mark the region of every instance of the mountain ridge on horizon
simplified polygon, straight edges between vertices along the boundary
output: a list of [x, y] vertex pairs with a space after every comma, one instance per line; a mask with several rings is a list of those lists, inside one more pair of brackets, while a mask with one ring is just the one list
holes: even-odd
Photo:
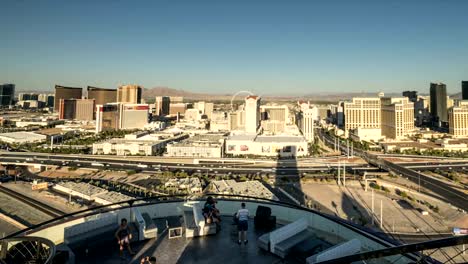
[[[152, 99], [157, 96], [181, 96], [188, 99], [201, 99], [222, 100], [231, 99], [235, 93], [221, 93], [213, 92], [209, 93], [205, 92], [194, 92], [181, 89], [172, 88], [165, 86], [155, 86], [155, 87], [143, 89], [143, 98], [147, 99], [150, 98]], [[324, 100], [323, 96], [327, 96], [326, 101], [336, 101], [349, 99], [353, 97], [368, 96], [377, 96], [377, 92], [329, 92], [319, 91], [314, 93], [294, 94], [274, 94], [268, 95], [262, 94], [262, 98], [279, 99], [295, 99], [318, 100]], [[32, 92], [43, 93], [53, 93], [53, 91], [23, 90], [16, 90], [16, 94]], [[461, 98], [461, 92], [450, 94], [451, 98], [457, 99]], [[387, 96], [402, 96], [402, 93], [383, 93]], [[427, 95], [426, 93], [422, 93], [419, 95]]]

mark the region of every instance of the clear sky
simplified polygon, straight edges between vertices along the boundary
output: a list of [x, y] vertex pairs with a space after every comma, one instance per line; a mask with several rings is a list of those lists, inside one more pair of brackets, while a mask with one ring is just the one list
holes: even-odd
[[410, 89], [428, 93], [430, 81], [446, 82], [450, 93], [460, 92], [460, 81], [468, 78], [468, 0], [441, 1], [417, 0], [328, 1], [266, 1], [242, 0], [228, 1], [178, 0], [128, 1], [111, 0], [73, 1], [2, 0], [0, 4], [1, 15], [0, 30], [0, 82], [11, 82], [17, 84], [17, 90], [35, 89], [52, 90], [54, 84], [84, 87], [88, 85], [113, 88], [126, 83], [137, 83], [147, 88], [163, 86], [197, 92], [231, 93], [240, 90], [249, 90], [262, 94], [308, 94], [316, 92], [372, 92], [376, 91], [397, 92]]

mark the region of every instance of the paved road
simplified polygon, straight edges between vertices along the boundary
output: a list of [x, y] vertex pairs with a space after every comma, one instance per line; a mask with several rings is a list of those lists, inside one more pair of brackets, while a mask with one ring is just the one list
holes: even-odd
[[[432, 192], [422, 192], [428, 195], [435, 197], [455, 206], [465, 211], [468, 211], [468, 202], [467, 195], [461, 191], [453, 188], [448, 184], [440, 180], [418, 172], [401, 165], [382, 159], [382, 155], [373, 155], [358, 149], [354, 149], [354, 154], [359, 156], [366, 160], [368, 163], [388, 171], [393, 171], [402, 176], [415, 183], [420, 184]], [[322, 133], [321, 134], [329, 144], [334, 144], [334, 141], [328, 134]], [[346, 153], [346, 147], [340, 146], [341, 152]], [[459, 164], [464, 164], [465, 161], [460, 161]]]
[[[468, 212], [468, 199], [466, 194], [458, 190], [453, 188], [447, 183], [438, 179], [434, 178], [418, 172], [390, 162], [388, 161], [384, 161], [384, 166], [393, 171], [405, 177], [409, 180], [426, 188], [430, 190], [437, 195], [437, 198], [442, 200], [455, 206]], [[434, 194], [430, 193], [425, 193], [428, 195], [434, 196]]]
[[[197, 164], [166, 162], [160, 161], [156, 162], [144, 161], [137, 161], [121, 157], [99, 157], [83, 155], [79, 156], [73, 155], [66, 155], [32, 154], [2, 152], [0, 155], [0, 161], [4, 164], [27, 165], [42, 164], [46, 165], [103, 168], [108, 168], [126, 170], [141, 170], [153, 172], [164, 170], [178, 171], [183, 170], [189, 172], [201, 172], [218, 174], [230, 174], [235, 173], [239, 174], [252, 173], [271, 173], [279, 175], [296, 175], [305, 173], [324, 172], [336, 169], [339, 166], [337, 162], [331, 161], [320, 165], [316, 163], [312, 166], [297, 167], [297, 163], [281, 161], [276, 167], [269, 164], [245, 164], [231, 163], [225, 164], [217, 162]], [[347, 168], [350, 173], [354, 170], [364, 170], [369, 167], [358, 164], [347, 163]]]

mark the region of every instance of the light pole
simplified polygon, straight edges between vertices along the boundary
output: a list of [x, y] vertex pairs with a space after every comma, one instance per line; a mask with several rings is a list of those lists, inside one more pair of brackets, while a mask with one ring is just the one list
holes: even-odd
[[342, 185], [345, 186], [346, 182], [346, 177], [345, 179], [346, 175], [346, 159], [343, 164], [343, 181]]
[[420, 174], [418, 171], [418, 191], [420, 194]]
[[349, 159], [350, 154], [349, 156], [350, 153], [349, 152], [350, 149], [349, 148], [349, 140], [346, 140], [347, 146], [347, 158]]
[[380, 208], [380, 227], [382, 230], [383, 224], [383, 202], [381, 199]]
[[372, 225], [374, 225], [374, 190], [375, 189], [371, 188], [371, 198], [372, 196], [371, 202], [372, 218]]
[[340, 163], [338, 160], [338, 180], [337, 184], [340, 185]]

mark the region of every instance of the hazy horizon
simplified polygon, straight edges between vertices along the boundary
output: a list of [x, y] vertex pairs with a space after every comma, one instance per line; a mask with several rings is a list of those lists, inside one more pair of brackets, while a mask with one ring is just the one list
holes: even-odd
[[55, 84], [78, 87], [92, 86], [114, 88], [120, 84], [137, 83], [146, 88], [167, 87], [198, 93], [232, 94], [240, 90], [249, 90], [258, 94], [290, 95], [373, 92], [400, 93], [405, 90], [414, 90], [428, 94], [430, 82], [444, 82], [450, 94], [461, 92], [461, 80], [468, 80], [468, 33], [467, 1], [393, 1], [389, 2], [363, 1], [356, 2], [334, 1], [319, 3], [300, 1], [289, 3], [277, 1], [242, 1], [230, 2], [208, 1], [165, 2], [141, 1], [137, 3], [108, 1], [83, 1], [72, 3], [56, 1], [6, 1], [2, 6], [4, 21], [0, 26], [4, 40], [0, 42], [0, 83], [15, 83], [18, 91], [37, 90], [52, 91]]

